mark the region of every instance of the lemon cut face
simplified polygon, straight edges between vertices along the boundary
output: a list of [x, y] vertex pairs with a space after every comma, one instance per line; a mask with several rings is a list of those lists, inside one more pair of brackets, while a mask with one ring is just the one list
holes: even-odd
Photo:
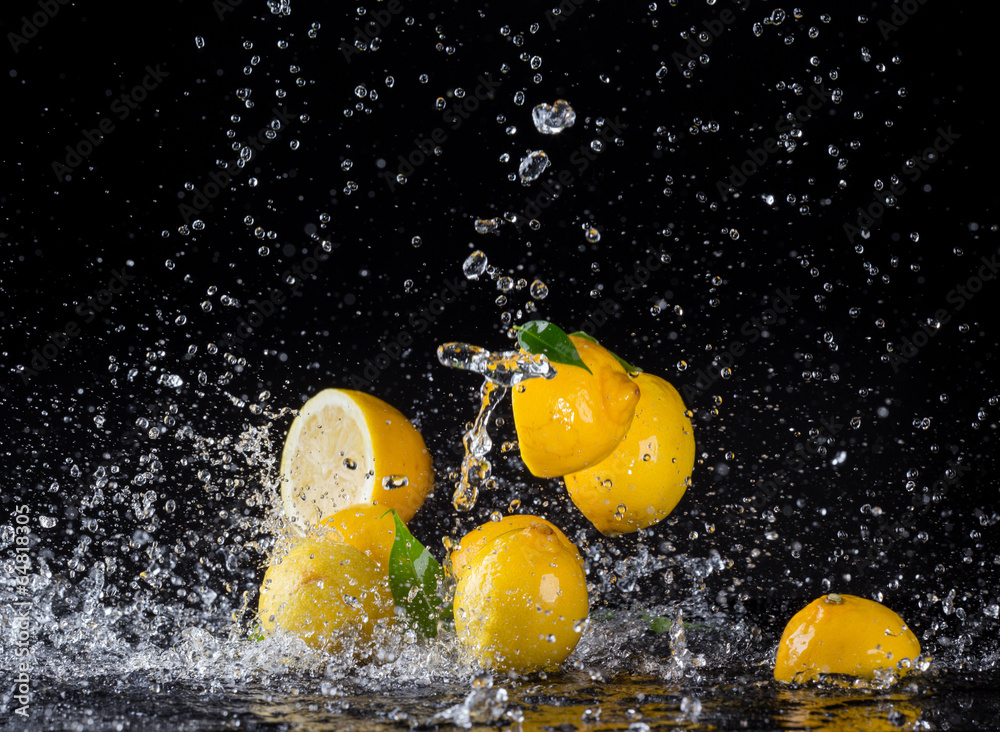
[[431, 458], [421, 435], [405, 416], [389, 404], [373, 396], [352, 390], [325, 389], [308, 400], [290, 426], [281, 458], [281, 496], [286, 515], [296, 533], [304, 534], [337, 511], [355, 504], [377, 505], [397, 510], [404, 522], [410, 521], [433, 487], [433, 472]]
[[[785, 682], [805, 682], [824, 674], [840, 674], [873, 680], [881, 670], [892, 670], [900, 677], [905, 676], [921, 651], [919, 641], [899, 615], [876, 601], [851, 595], [830, 594], [817, 599], [795, 614], [788, 623], [779, 642], [774, 672], [774, 679]], [[908, 658], [910, 663], [899, 663]]]

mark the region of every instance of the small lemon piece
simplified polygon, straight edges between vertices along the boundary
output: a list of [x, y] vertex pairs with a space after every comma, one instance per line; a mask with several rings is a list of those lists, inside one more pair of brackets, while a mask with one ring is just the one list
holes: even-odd
[[503, 672], [527, 673], [558, 668], [577, 645], [589, 607], [585, 574], [582, 560], [576, 547], [553, 525], [540, 520], [527, 526], [500, 533], [484, 543], [475, 538], [469, 543], [483, 543], [476, 554], [465, 564], [456, 588], [454, 607], [456, 632], [459, 640], [484, 667]]
[[263, 632], [271, 634], [278, 629], [300, 636], [311, 648], [339, 653], [349, 644], [366, 643], [371, 640], [376, 624], [390, 624], [394, 617], [394, 603], [384, 572], [375, 561], [351, 546], [322, 537], [309, 537], [295, 544], [286, 555], [276, 560], [266, 571], [259, 596], [258, 615]]
[[840, 674], [873, 679], [879, 669], [895, 669], [900, 678], [908, 673], [909, 667], [897, 665], [904, 658], [914, 660], [921, 652], [919, 641], [900, 616], [880, 603], [852, 595], [830, 594], [814, 601], [794, 615], [787, 625], [779, 642], [774, 675], [776, 680], [786, 682], [804, 682], [823, 674]]
[[574, 365], [556, 364], [556, 375], [550, 379], [536, 378], [527, 380], [513, 388], [512, 407], [521, 456], [530, 472], [537, 477], [560, 477], [595, 464], [611, 454], [624, 437], [631, 423], [639, 396], [639, 389], [615, 357], [600, 345], [577, 336], [569, 336], [590, 371]]
[[373, 396], [352, 390], [325, 389], [308, 400], [290, 426], [281, 458], [281, 493], [285, 512], [297, 533], [304, 534], [323, 519], [352, 504], [374, 504], [397, 510], [404, 522], [409, 522], [433, 487], [432, 460], [421, 435], [403, 414], [387, 403]]
[[372, 559], [387, 573], [389, 559], [395, 539], [396, 527], [395, 521], [389, 509], [383, 506], [364, 504], [356, 504], [342, 509], [321, 521], [321, 525], [327, 529], [329, 538], [353, 547]]
[[671, 513], [684, 494], [690, 481], [695, 459], [695, 444], [692, 427], [681, 396], [670, 383], [655, 375], [640, 372], [634, 379], [640, 392], [633, 419], [627, 433], [611, 455], [595, 465], [564, 476], [570, 498], [599, 531], [608, 536], [630, 533], [657, 523]]

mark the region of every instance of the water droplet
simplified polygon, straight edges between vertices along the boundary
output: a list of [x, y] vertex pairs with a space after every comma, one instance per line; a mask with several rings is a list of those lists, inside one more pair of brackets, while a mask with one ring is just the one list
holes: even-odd
[[522, 184], [527, 184], [537, 179], [548, 166], [550, 162], [547, 154], [543, 151], [538, 150], [532, 152], [521, 160], [519, 167], [519, 177]]
[[381, 484], [383, 489], [390, 490], [400, 489], [406, 487], [409, 483], [408, 477], [401, 475], [390, 475], [384, 477]]
[[566, 100], [559, 99], [552, 105], [544, 103], [535, 106], [532, 111], [532, 118], [537, 130], [544, 134], [559, 134], [565, 129], [573, 126], [576, 120], [576, 113]]
[[549, 288], [544, 282], [536, 278], [531, 284], [529, 292], [532, 297], [539, 300], [544, 299], [549, 293]]
[[358, 466], [357, 462], [350, 458], [345, 457], [343, 461], [343, 465], [350, 470], [355, 470]]
[[476, 219], [474, 223], [476, 232], [480, 234], [486, 234], [494, 232], [500, 225], [500, 219], [496, 218], [492, 218], [488, 219]]
[[487, 257], [485, 253], [480, 250], [476, 250], [468, 257], [463, 264], [463, 272], [468, 279], [476, 280], [486, 271], [487, 265]]

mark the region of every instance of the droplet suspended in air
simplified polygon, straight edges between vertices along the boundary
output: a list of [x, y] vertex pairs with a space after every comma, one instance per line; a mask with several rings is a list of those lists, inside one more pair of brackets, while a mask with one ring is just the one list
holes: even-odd
[[536, 128], [540, 133], [553, 135], [561, 133], [565, 129], [573, 126], [576, 120], [576, 113], [566, 100], [559, 99], [552, 105], [544, 103], [535, 106], [532, 111], [532, 118]]
[[521, 183], [525, 185], [537, 179], [548, 166], [550, 161], [547, 155], [544, 151], [538, 150], [532, 152], [524, 158], [522, 160], [519, 166], [519, 175]]
[[476, 219], [474, 223], [476, 232], [480, 234], [486, 234], [494, 232], [499, 226], [501, 222], [498, 218], [493, 218], [489, 219]]
[[476, 250], [467, 258], [463, 264], [463, 272], [468, 279], [478, 279], [486, 270], [488, 261], [485, 253], [480, 250]]

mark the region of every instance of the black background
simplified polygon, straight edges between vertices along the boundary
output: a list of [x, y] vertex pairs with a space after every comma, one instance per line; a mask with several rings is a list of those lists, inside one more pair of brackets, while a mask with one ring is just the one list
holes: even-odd
[[[177, 585], [215, 589], [181, 604], [238, 605], [243, 588], [253, 593], [268, 535], [259, 526], [261, 467], [237, 447], [241, 432], [273, 421], [250, 405], [295, 408], [321, 387], [363, 385], [416, 419], [434, 455], [440, 485], [411, 528], [441, 556], [440, 537], [465, 530], [517, 497], [588, 546], [603, 602], [685, 598], [698, 569], [676, 557], [721, 557], [705, 595], [710, 605], [747, 607], [772, 595], [809, 598], [830, 587], [912, 605], [952, 590], [975, 613], [997, 600], [996, 384], [991, 366], [997, 347], [995, 282], [956, 308], [953, 292], [997, 252], [995, 150], [986, 118], [996, 95], [984, 17], [943, 3], [814, 3], [772, 25], [776, 2], [581, 3], [556, 21], [545, 4], [406, 2], [396, 15], [382, 2], [359, 8], [293, 1], [284, 15], [277, 4], [246, 0], [237, 4], [177, 2], [132, 9], [65, 4], [28, 39], [22, 17], [39, 12], [39, 3], [10, 3], [3, 9], [5, 130], [2, 146], [0, 320], [5, 514], [23, 501], [56, 525], [36, 527], [36, 554], [73, 583], [107, 555], [120, 558], [110, 594], [173, 598], [169, 582], [147, 587], [132, 578], [155, 564]], [[612, 318], [595, 333], [606, 346], [678, 385], [695, 415], [699, 457], [690, 491], [672, 518], [645, 536], [601, 541], [555, 483], [532, 481], [516, 459], [496, 458], [501, 485], [467, 517], [452, 513], [446, 473], [458, 467], [461, 427], [476, 414], [478, 380], [437, 365], [434, 349], [445, 340], [508, 348], [501, 311], [519, 322], [539, 316], [575, 331], [611, 300]], [[716, 186], [808, 98], [816, 76], [843, 95], [801, 123], [795, 151], [776, 152], [725, 201]], [[528, 289], [515, 289], [501, 308], [493, 279], [475, 281], [420, 333], [412, 319], [462, 276], [461, 263], [474, 248], [484, 250], [500, 276], [546, 281], [551, 294], [530, 314]], [[920, 176], [864, 238], [844, 233], [883, 183], [950, 128], [955, 140]], [[190, 225], [180, 210], [235, 153], [232, 145], [270, 124], [276, 106], [294, 116]], [[736, 362], [730, 378], [698, 380], [782, 290], [798, 299]], [[540, 229], [503, 224], [494, 234], [476, 234], [472, 220], [521, 211], [547, 180], [568, 169], [574, 180], [539, 217]], [[576, 125], [558, 137], [541, 136], [530, 122], [533, 105], [568, 98], [578, 114]], [[495, 94], [453, 130], [435, 100], [455, 110], [457, 87], [472, 95], [484, 74], [499, 82]], [[104, 117], [116, 126], [65, 180], [52, 170]], [[948, 319], [912, 358], [888, 362], [887, 345], [911, 336], [941, 308]], [[662, 556], [639, 584], [611, 583], [613, 559], [642, 557], [639, 544]], [[448, 138], [402, 185], [385, 180], [436, 128]], [[625, 126], [584, 171], [571, 155], [598, 135], [600, 117]], [[529, 188], [509, 178], [527, 150], [545, 149], [553, 165]], [[124, 268], [133, 281], [88, 323], [79, 309]], [[149, 66], [167, 74], [123, 120], [111, 105], [143, 80]], [[284, 277], [325, 239], [337, 246], [312, 275], [293, 283]], [[692, 27], [712, 40], [687, 77], [677, 68]], [[364, 369], [404, 332], [415, 343], [374, 378]], [[81, 331], [40, 368], [32, 356], [72, 321]], [[248, 335], [240, 326], [276, 288], [288, 299]], [[380, 18], [378, 49], [345, 53], [360, 26]], [[651, 254], [670, 258], [634, 291], [625, 279]], [[266, 454], [277, 456], [289, 416], [275, 417]], [[816, 454], [810, 433], [833, 439]], [[602, 233], [594, 245], [582, 233], [589, 223]], [[514, 439], [509, 417], [494, 439]], [[962, 465], [957, 481], [945, 477], [955, 460]], [[768, 478], [781, 488], [764, 500]], [[9, 33], [25, 36], [15, 54]]]

